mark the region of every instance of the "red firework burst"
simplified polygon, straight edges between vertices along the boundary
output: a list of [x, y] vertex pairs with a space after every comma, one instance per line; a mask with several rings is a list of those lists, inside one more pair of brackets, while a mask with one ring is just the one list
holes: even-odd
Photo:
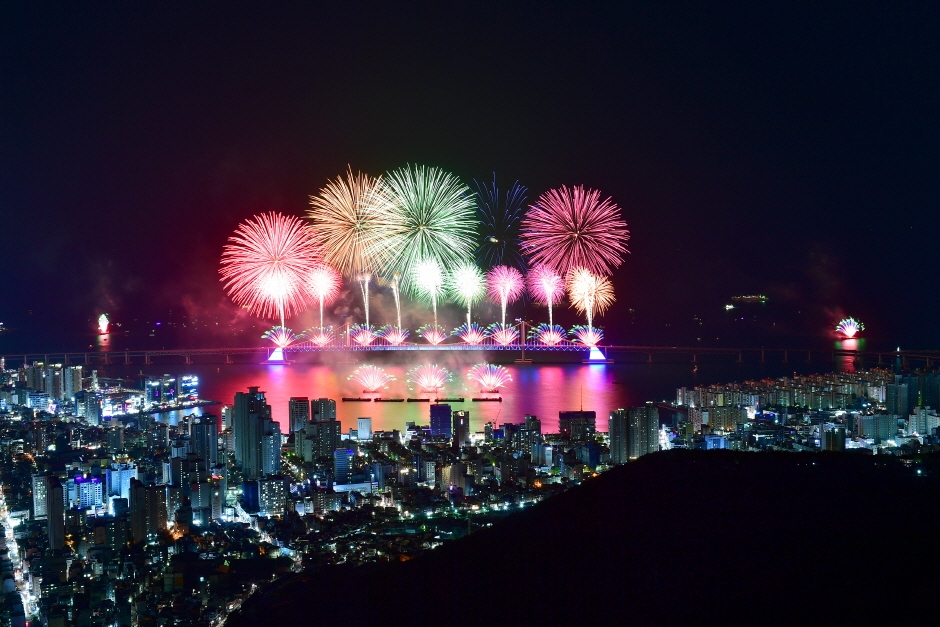
[[622, 263], [622, 255], [627, 252], [629, 236], [626, 223], [621, 217], [619, 207], [609, 198], [601, 200], [599, 191], [577, 186], [570, 188], [563, 186], [543, 193], [522, 220], [521, 229], [522, 247], [533, 264], [544, 263], [563, 277], [574, 267], [586, 267], [596, 274], [608, 275]]
[[312, 241], [310, 231], [300, 219], [273, 212], [257, 215], [240, 224], [223, 249], [220, 272], [224, 287], [236, 305], [246, 308], [250, 314], [265, 318], [280, 317], [284, 327], [284, 319], [302, 311], [310, 304], [310, 295], [305, 286], [307, 278], [319, 262], [319, 250]]

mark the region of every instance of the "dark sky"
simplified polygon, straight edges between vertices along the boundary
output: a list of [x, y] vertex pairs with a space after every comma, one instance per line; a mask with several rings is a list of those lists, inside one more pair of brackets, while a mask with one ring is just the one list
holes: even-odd
[[[280, 11], [230, 4], [82, 3], [79, 8], [5, 3], [0, 16], [0, 205], [5, 262], [0, 319], [16, 327], [40, 319], [59, 328], [83, 328], [103, 308], [126, 320], [186, 304], [193, 311], [211, 310], [225, 301], [217, 279], [217, 260], [228, 233], [244, 218], [266, 209], [302, 214], [309, 195], [350, 165], [376, 175], [411, 162], [445, 167], [463, 178], [521, 180], [535, 195], [559, 184], [582, 184], [601, 189], [619, 203], [632, 232], [631, 254], [617, 276], [618, 302], [605, 323], [631, 318], [637, 325], [623, 342], [682, 341], [662, 328], [668, 319], [679, 329], [695, 316], [716, 316], [732, 294], [766, 292], [791, 342], [825, 340], [827, 326], [843, 311], [867, 322], [871, 342], [938, 347], [935, 247], [940, 164], [938, 10], [935, 3], [779, 4], [652, 3], [636, 6], [539, 3], [502, 7], [465, 3], [406, 4], [365, 3]], [[782, 336], [751, 339], [781, 344]]]

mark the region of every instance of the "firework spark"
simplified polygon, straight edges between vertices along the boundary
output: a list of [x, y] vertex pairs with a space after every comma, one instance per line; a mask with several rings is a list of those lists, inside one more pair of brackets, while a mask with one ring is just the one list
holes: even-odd
[[485, 278], [483, 272], [474, 263], [464, 262], [448, 274], [446, 284], [447, 290], [454, 301], [467, 305], [467, 325], [471, 325], [471, 310], [472, 304], [479, 302], [485, 293]]
[[535, 265], [527, 274], [526, 281], [529, 295], [536, 304], [544, 305], [548, 307], [549, 327], [554, 326], [553, 319], [553, 304], [560, 301], [564, 294], [564, 280], [559, 274], [544, 264]]
[[420, 289], [414, 284], [412, 269], [421, 261], [435, 260], [440, 268], [453, 267], [472, 255], [476, 234], [476, 224], [470, 190], [454, 176], [439, 169], [420, 166], [409, 166], [389, 173], [383, 180], [373, 203], [377, 217], [376, 237], [369, 249], [380, 259], [379, 266], [387, 276], [396, 271], [402, 278], [402, 288], [417, 295]]
[[470, 345], [479, 345], [487, 338], [487, 331], [475, 323], [470, 324], [465, 324], [454, 330], [453, 334], [460, 338], [464, 342]]
[[335, 181], [329, 181], [317, 196], [311, 196], [307, 216], [315, 227], [313, 236], [316, 242], [323, 248], [325, 261], [345, 276], [352, 277], [359, 273], [376, 269], [371, 251], [373, 240], [377, 237], [375, 205], [372, 201], [381, 180], [362, 173], [353, 174], [350, 167], [344, 177], [337, 177]]
[[628, 232], [617, 205], [609, 198], [600, 201], [600, 191], [576, 186], [570, 189], [565, 186], [544, 192], [523, 218], [521, 226], [522, 247], [532, 263], [543, 263], [564, 277], [574, 268], [583, 267], [596, 274], [608, 275], [621, 264], [623, 254], [627, 252]]
[[542, 324], [530, 330], [530, 338], [535, 340], [540, 343], [549, 346], [556, 346], [566, 339], [567, 333], [564, 328], [558, 325], [552, 325]]
[[387, 342], [388, 344], [396, 346], [400, 345], [408, 338], [409, 334], [408, 330], [403, 329], [399, 327], [392, 327], [391, 325], [387, 325], [377, 332], [377, 336]]
[[392, 291], [396, 309], [396, 314], [397, 328], [401, 329], [401, 315], [400, 292], [399, 286], [400, 282], [400, 277], [397, 273], [393, 273], [390, 278], [379, 278], [380, 283], [389, 287]]
[[319, 301], [320, 326], [323, 327], [324, 304], [331, 304], [339, 294], [342, 284], [342, 279], [340, 273], [330, 266], [326, 264], [318, 264], [308, 277], [307, 286], [310, 293]]
[[484, 362], [470, 368], [467, 375], [468, 379], [478, 382], [482, 387], [481, 391], [494, 392], [498, 392], [499, 388], [505, 386], [508, 382], [512, 381], [512, 377], [505, 367]]
[[444, 276], [440, 265], [436, 259], [429, 258], [419, 261], [413, 268], [412, 275], [417, 294], [427, 299], [432, 305], [434, 320], [433, 326], [437, 327], [438, 323], [437, 316], [437, 305], [438, 297], [443, 293], [444, 285]]
[[442, 388], [447, 383], [452, 380], [451, 374], [446, 368], [433, 364], [422, 364], [414, 367], [406, 373], [406, 378], [412, 389], [417, 388], [423, 391], [434, 392]]
[[849, 339], [854, 337], [859, 332], [865, 329], [864, 324], [857, 320], [851, 317], [843, 319], [839, 322], [835, 329], [836, 332]]
[[429, 343], [433, 345], [437, 345], [444, 341], [447, 337], [447, 334], [443, 328], [437, 325], [424, 325], [417, 330], [418, 334]]
[[579, 342], [592, 349], [596, 347], [603, 339], [603, 331], [599, 329], [589, 326], [584, 326], [580, 325], [572, 328], [571, 335]]
[[385, 372], [383, 368], [373, 365], [363, 365], [355, 370], [347, 379], [356, 381], [364, 387], [364, 392], [374, 393], [380, 388], [386, 387], [389, 382], [395, 380], [395, 377]]
[[479, 244], [476, 250], [477, 261], [485, 267], [490, 268], [499, 265], [508, 265], [524, 270], [525, 265], [520, 249], [520, 224], [524, 211], [523, 206], [526, 200], [527, 189], [515, 181], [505, 196], [500, 196], [494, 173], [493, 181], [491, 186], [475, 181], [477, 214], [481, 226]]
[[236, 305], [246, 308], [250, 314], [266, 318], [279, 316], [283, 328], [285, 318], [303, 311], [309, 305], [309, 292], [304, 288], [307, 278], [320, 261], [318, 249], [311, 238], [310, 231], [300, 219], [272, 212], [260, 214], [241, 223], [222, 251], [220, 274], [225, 288]]
[[514, 326], [495, 323], [488, 328], [487, 333], [494, 341], [503, 346], [507, 346], [515, 342], [519, 337], [519, 332]]
[[375, 339], [377, 337], [374, 329], [370, 326], [362, 324], [351, 325], [349, 332], [349, 337], [360, 346], [365, 347], [371, 344]]
[[100, 334], [107, 334], [109, 326], [109, 319], [107, 313], [102, 313], [98, 319], [98, 328]]
[[362, 295], [365, 315], [365, 326], [370, 326], [369, 288], [369, 285], [372, 279], [371, 273], [365, 272], [361, 272], [356, 275], [356, 279], [359, 284]]
[[275, 326], [263, 334], [261, 338], [270, 340], [279, 348], [283, 350], [294, 343], [301, 340], [306, 336], [306, 332], [302, 332], [295, 334], [291, 329], [280, 326]]
[[525, 284], [522, 273], [513, 267], [503, 265], [494, 267], [486, 273], [487, 291], [490, 300], [495, 304], [500, 304], [502, 316], [501, 321], [502, 325], [506, 326], [506, 311], [508, 303], [515, 302], [523, 293]]
[[321, 348], [331, 343], [334, 339], [333, 328], [329, 326], [323, 327], [312, 329], [307, 332], [307, 339], [312, 343]]
[[595, 314], [603, 314], [615, 300], [613, 287], [609, 279], [604, 276], [598, 276], [583, 268], [576, 268], [568, 275], [567, 288], [571, 305], [581, 313], [586, 315], [588, 327], [592, 327]]

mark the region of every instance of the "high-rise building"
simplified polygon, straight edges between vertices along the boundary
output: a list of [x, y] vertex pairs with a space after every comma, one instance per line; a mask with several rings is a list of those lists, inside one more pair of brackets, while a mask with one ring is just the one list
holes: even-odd
[[869, 438], [873, 439], [876, 444], [881, 444], [896, 437], [898, 430], [898, 416], [894, 414], [875, 414], [860, 416], [858, 422], [858, 433], [860, 437]]
[[610, 461], [614, 464], [622, 464], [628, 462], [628, 449], [627, 445], [628, 437], [628, 429], [629, 419], [627, 410], [622, 408], [610, 412], [608, 427], [608, 432], [610, 443]]
[[48, 513], [48, 484], [46, 474], [32, 475], [32, 489], [33, 511], [33, 519], [45, 518]]
[[136, 479], [130, 479], [130, 501], [129, 505], [131, 521], [131, 537], [134, 543], [143, 542], [167, 529], [167, 493], [165, 485], [146, 486], [140, 481]]
[[829, 451], [844, 451], [846, 442], [846, 430], [844, 426], [830, 424], [825, 426], [821, 435], [821, 439], [820, 446], [822, 450]]
[[280, 473], [281, 465], [281, 455], [282, 439], [279, 423], [272, 420], [265, 421], [264, 430], [261, 443], [261, 471], [262, 475], [271, 475]]
[[575, 441], [583, 441], [594, 437], [596, 430], [596, 412], [590, 411], [576, 410], [578, 411], [559, 411], [559, 430], [562, 437]]
[[289, 481], [286, 477], [279, 475], [269, 476], [258, 480], [259, 503], [259, 509], [262, 514], [273, 515], [279, 515], [283, 514], [289, 497]]
[[192, 451], [205, 460], [209, 466], [214, 466], [218, 461], [218, 417], [211, 414], [204, 414], [200, 416], [194, 416], [190, 425], [190, 438]]
[[627, 447], [628, 459], [634, 459], [659, 450], [659, 410], [652, 402], [647, 402], [644, 407], [632, 408], [628, 412]]
[[445, 437], [450, 438], [452, 434], [452, 419], [451, 406], [447, 404], [434, 404], [430, 405], [431, 437]]
[[341, 424], [335, 420], [318, 420], [310, 423], [306, 429], [297, 435], [304, 434], [304, 457], [305, 461], [315, 461], [322, 458], [329, 458], [340, 445], [341, 437]]
[[357, 423], [358, 440], [362, 441], [372, 440], [372, 417], [359, 417]]
[[289, 400], [289, 416], [290, 432], [294, 433], [303, 429], [310, 420], [311, 415], [310, 400], [306, 397], [291, 397]]
[[106, 483], [107, 497], [114, 497], [130, 499], [130, 480], [138, 478], [138, 471], [135, 463], [127, 463], [113, 462], [110, 467], [106, 470]]
[[266, 432], [270, 430], [268, 425], [271, 421], [271, 407], [266, 402], [265, 393], [260, 391], [258, 387], [249, 387], [248, 392], [236, 392], [233, 407], [233, 419], [235, 443], [235, 462], [240, 465], [245, 479], [256, 479], [262, 472], [262, 440]]
[[337, 420], [336, 408], [336, 404], [335, 400], [324, 398], [320, 398], [311, 401], [311, 419], [320, 421], [327, 420]]
[[351, 483], [353, 466], [353, 460], [355, 455], [355, 451], [350, 449], [336, 449], [334, 452], [334, 479], [336, 483], [342, 485]]
[[453, 441], [452, 446], [455, 451], [459, 451], [461, 448], [470, 444], [470, 424], [469, 411], [465, 410], [457, 410], [453, 412]]
[[82, 366], [65, 367], [62, 372], [62, 399], [69, 400], [75, 397], [78, 392], [82, 391]]
[[49, 547], [54, 550], [64, 548], [65, 544], [65, 495], [63, 486], [57, 477], [51, 475], [46, 477], [47, 511], [47, 530]]
[[885, 405], [886, 413], [902, 416], [908, 416], [911, 408], [908, 390], [908, 384], [899, 382], [892, 384], [885, 385]]

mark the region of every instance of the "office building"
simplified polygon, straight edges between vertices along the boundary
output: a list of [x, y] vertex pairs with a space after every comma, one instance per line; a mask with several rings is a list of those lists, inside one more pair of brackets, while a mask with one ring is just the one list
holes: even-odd
[[311, 417], [311, 406], [308, 397], [291, 397], [289, 400], [289, 407], [288, 412], [289, 418], [290, 432], [295, 433], [305, 428]]

